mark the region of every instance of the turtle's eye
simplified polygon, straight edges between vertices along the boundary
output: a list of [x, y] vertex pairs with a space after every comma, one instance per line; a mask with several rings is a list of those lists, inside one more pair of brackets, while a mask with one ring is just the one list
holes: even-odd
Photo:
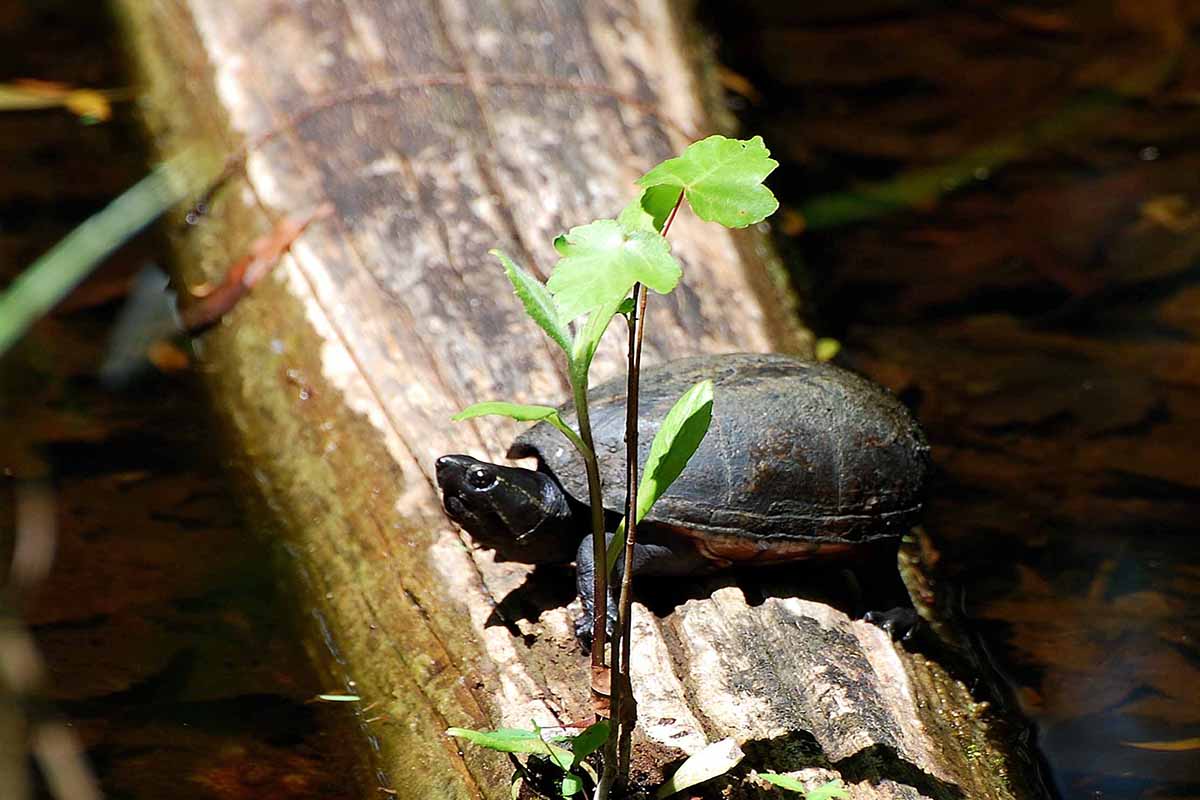
[[468, 484], [474, 489], [483, 490], [488, 488], [495, 484], [496, 478], [494, 471], [482, 466], [474, 466], [467, 471], [466, 478]]

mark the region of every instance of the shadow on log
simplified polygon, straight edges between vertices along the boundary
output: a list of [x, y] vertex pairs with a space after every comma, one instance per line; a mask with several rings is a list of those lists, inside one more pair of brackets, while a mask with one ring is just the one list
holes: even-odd
[[[236, 450], [316, 631], [314, 650], [332, 682], [363, 697], [358, 725], [371, 744], [377, 781], [404, 798], [507, 798], [509, 765], [503, 757], [446, 739], [446, 727], [555, 726], [588, 715], [587, 662], [572, 635], [569, 572], [545, 570], [524, 590], [530, 567], [497, 562], [443, 517], [432, 478], [434, 458], [452, 451], [498, 461], [517, 429], [493, 418], [452, 426], [448, 416], [471, 402], [498, 397], [556, 404], [567, 396], [566, 377], [549, 344], [526, 318], [488, 249], [499, 246], [545, 278], [555, 234], [622, 208], [642, 171], [709, 131], [702, 66], [678, 8], [665, 0], [501, 2], [422, 0], [370, 3], [233, 0], [119, 0], [149, 127], [164, 155], [190, 148], [223, 155], [254, 142], [242, 170], [212, 196], [210, 217], [176, 236], [181, 278], [190, 285], [212, 279], [278, 219], [330, 202], [337, 212], [307, 230], [272, 276], [202, 341], [205, 373]], [[641, 704], [640, 763], [647, 777], [711, 741], [732, 735], [752, 753], [730, 784], [734, 796], [758, 796], [746, 768], [813, 769], [828, 778], [841, 772], [857, 797], [1013, 798], [1028, 795], [1011, 781], [1017, 771], [995, 749], [968, 692], [931, 664], [900, 651], [881, 631], [808, 599], [775, 595], [752, 605], [738, 585], [718, 583], [661, 617], [636, 607], [633, 682]], [[808, 350], [812, 337], [794, 324], [794, 302], [769, 276], [779, 274], [760, 232], [728, 232], [681, 214], [670, 236], [686, 272], [681, 290], [650, 302], [646, 364], [699, 352]], [[625, 348], [620, 335], [612, 334], [597, 362], [596, 381], [615, 373]], [[797, 736], [807, 742], [807, 760], [795, 758]]]

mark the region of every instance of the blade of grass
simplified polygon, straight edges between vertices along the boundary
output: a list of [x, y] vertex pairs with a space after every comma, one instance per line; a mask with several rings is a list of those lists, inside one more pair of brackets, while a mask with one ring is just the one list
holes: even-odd
[[0, 298], [0, 355], [4, 354], [35, 322], [80, 283], [102, 260], [172, 206], [201, 187], [198, 168], [193, 158], [186, 153], [164, 163], [70, 233], [16, 278]]

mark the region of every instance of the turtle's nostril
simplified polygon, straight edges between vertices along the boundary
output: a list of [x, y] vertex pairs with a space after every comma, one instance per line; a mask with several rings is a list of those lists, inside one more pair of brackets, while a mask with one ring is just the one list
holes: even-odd
[[436, 460], [435, 465], [435, 471], [438, 484], [444, 486], [448, 480], [461, 471], [461, 456], [451, 455], [443, 455]]

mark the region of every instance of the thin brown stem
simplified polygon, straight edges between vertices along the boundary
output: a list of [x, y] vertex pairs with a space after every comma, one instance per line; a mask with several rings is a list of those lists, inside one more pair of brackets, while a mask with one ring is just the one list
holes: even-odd
[[[639, 283], [634, 286], [635, 304], [629, 319], [629, 336], [626, 411], [627, 492], [626, 496], [624, 568], [618, 606], [618, 629], [612, 645], [612, 720], [615, 728], [606, 747], [605, 773], [616, 755], [617, 772], [616, 781], [619, 786], [627, 783], [630, 763], [632, 735], [637, 719], [636, 699], [633, 694], [630, 674], [633, 565], [637, 534], [637, 489], [639, 482], [639, 450], [638, 445], [640, 365], [647, 299], [645, 286]], [[683, 202], [682, 190], [663, 227], [661, 235], [666, 236]]]
[[575, 408], [580, 429], [579, 433], [591, 456], [584, 459], [588, 479], [593, 541], [593, 555], [595, 559], [593, 626], [593, 637], [591, 649], [591, 659], [594, 680], [596, 671], [605, 667], [604, 652], [607, 630], [607, 572], [604, 568], [607, 558], [607, 543], [604, 522], [604, 509], [598, 463], [591, 432], [587, 400], [586, 374], [581, 378], [573, 377]]

